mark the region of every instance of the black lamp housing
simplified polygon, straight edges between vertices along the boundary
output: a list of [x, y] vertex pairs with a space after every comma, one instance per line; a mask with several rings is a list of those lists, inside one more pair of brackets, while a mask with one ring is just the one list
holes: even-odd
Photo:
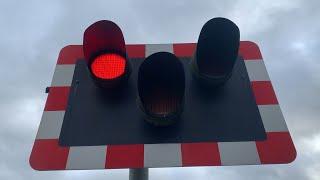
[[[115, 23], [111, 21], [107, 20], [102, 20], [94, 23], [87, 28], [84, 33], [83, 40], [83, 48], [84, 56], [87, 62], [89, 70], [96, 85], [105, 89], [113, 89], [116, 87], [118, 87], [128, 80], [131, 72], [131, 66], [128, 60], [126, 50], [125, 42], [122, 31], [119, 26]], [[115, 54], [121, 57], [125, 60], [125, 66], [123, 74], [118, 77], [111, 79], [104, 79], [100, 77], [95, 76], [91, 69], [91, 65], [99, 55], [100, 56], [105, 54]]]
[[196, 49], [195, 56], [191, 64], [191, 69], [195, 78], [202, 84], [215, 87], [223, 84], [231, 77], [234, 64], [237, 59], [240, 42], [240, 33], [239, 29], [235, 23], [228, 19], [220, 17], [209, 20], [202, 28], [199, 37]]
[[174, 55], [170, 53], [166, 52], [159, 52], [151, 55], [145, 59], [139, 68], [138, 77], [138, 102], [140, 107], [146, 116], [145, 120], [150, 123], [157, 126], [163, 126], [170, 125], [180, 118], [179, 117], [183, 110], [185, 90], [185, 75], [183, 65], [178, 58]]

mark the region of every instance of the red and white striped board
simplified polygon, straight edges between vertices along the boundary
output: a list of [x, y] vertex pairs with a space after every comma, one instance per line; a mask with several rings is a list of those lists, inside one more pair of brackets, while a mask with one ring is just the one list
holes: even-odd
[[[240, 44], [239, 54], [244, 58], [251, 84], [267, 135], [267, 140], [263, 141], [231, 142], [213, 142], [191, 143], [116, 145], [90, 146], [77, 146], [65, 147], [59, 146], [58, 142], [70, 88], [77, 59], [83, 58], [82, 45], [72, 45], [64, 47], [60, 52], [54, 74], [52, 82], [35, 142], [30, 157], [30, 164], [33, 169], [42, 170], [96, 169], [138, 168], [149, 167], [173, 167], [196, 166], [216, 166], [235, 165], [280, 164], [292, 162], [296, 156], [296, 151], [276, 97], [258, 46], [254, 42], [242, 41]], [[196, 43], [183, 43], [179, 44], [157, 44], [135, 45], [127, 45], [127, 51], [129, 58], [143, 58], [159, 51], [164, 51], [173, 53], [179, 57], [192, 57], [195, 49]]]

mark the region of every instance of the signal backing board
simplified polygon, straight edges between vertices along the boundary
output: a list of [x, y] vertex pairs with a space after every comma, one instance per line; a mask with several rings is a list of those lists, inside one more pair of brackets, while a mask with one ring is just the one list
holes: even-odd
[[[89, 143], [94, 141], [85, 131], [67, 135], [73, 139], [79, 138], [76, 143], [66, 140], [63, 129], [67, 109], [70, 104], [70, 96], [73, 92], [72, 84], [76, 75], [75, 69], [79, 69], [77, 64], [83, 59], [82, 45], [72, 45], [64, 47], [60, 52], [44, 111], [30, 158], [30, 165], [37, 170], [95, 169], [139, 168], [148, 167], [165, 167], [198, 166], [242, 165], [257, 164], [275, 164], [292, 162], [296, 156], [296, 151], [281, 111], [258, 46], [254, 42], [241, 41], [238, 61], [243, 64], [255, 102], [261, 121], [260, 134], [255, 134], [255, 138], [250, 138], [250, 132], [242, 138], [226, 138], [219, 140], [220, 135], [193, 141], [189, 139], [183, 141], [174, 139], [167, 142], [162, 139], [157, 141], [150, 139], [140, 142], [125, 139], [121, 142], [115, 143], [108, 141]], [[192, 57], [195, 50], [196, 44], [192, 43], [183, 43], [181, 44], [158, 44], [136, 45], [127, 45], [127, 52], [130, 59], [142, 59], [156, 52], [163, 51], [174, 53], [182, 61]], [[133, 135], [123, 130], [123, 137]], [[260, 127], [253, 127], [253, 132]]]

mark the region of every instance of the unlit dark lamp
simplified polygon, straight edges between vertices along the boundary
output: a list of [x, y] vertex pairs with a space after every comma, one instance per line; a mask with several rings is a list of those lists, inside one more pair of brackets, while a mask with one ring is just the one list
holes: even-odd
[[139, 69], [138, 75], [138, 79], [139, 105], [145, 114], [146, 115], [145, 119], [149, 122], [155, 125], [159, 126], [163, 126], [171, 124], [178, 120], [180, 115], [183, 110], [184, 101], [185, 83], [185, 76], [183, 66], [179, 59], [174, 55], [170, 53], [166, 52], [159, 52], [149, 56], [144, 60]]
[[226, 18], [222, 18], [214, 18], [208, 21], [202, 28], [200, 33], [194, 58], [191, 67], [194, 76], [201, 82], [208, 85], [213, 86], [220, 85], [224, 83], [231, 77], [233, 68], [238, 56], [238, 52], [240, 41], [240, 33], [239, 29], [236, 24]]

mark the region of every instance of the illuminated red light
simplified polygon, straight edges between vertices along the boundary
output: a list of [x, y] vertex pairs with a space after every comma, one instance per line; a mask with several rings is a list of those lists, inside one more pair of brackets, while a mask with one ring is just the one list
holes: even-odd
[[113, 54], [104, 54], [96, 57], [93, 61], [91, 65], [91, 72], [97, 77], [101, 79], [113, 79], [118, 77], [124, 74], [125, 71], [126, 61], [123, 57], [117, 54], [111, 53]]

